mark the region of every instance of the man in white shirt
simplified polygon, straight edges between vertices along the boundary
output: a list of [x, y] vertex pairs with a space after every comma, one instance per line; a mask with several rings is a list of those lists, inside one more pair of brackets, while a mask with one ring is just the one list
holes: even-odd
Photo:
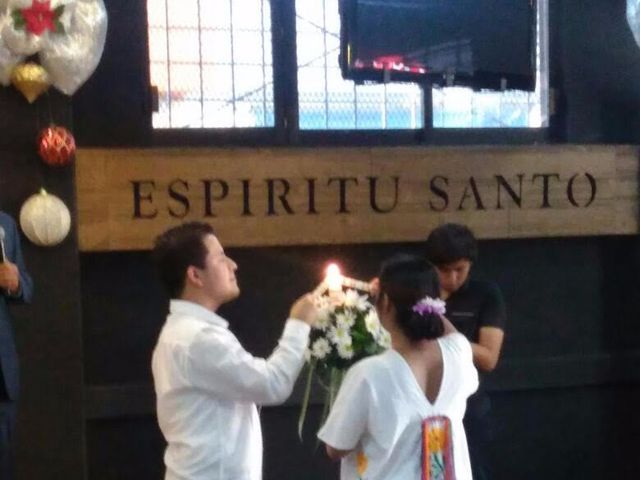
[[240, 292], [236, 279], [237, 265], [226, 255], [211, 226], [205, 223], [191, 222], [170, 229], [156, 239], [153, 255], [159, 269], [160, 275], [171, 296], [170, 311], [153, 352], [152, 369], [157, 400], [157, 414], [160, 428], [168, 444], [164, 457], [166, 469], [165, 480], [260, 480], [262, 476], [262, 434], [256, 404], [279, 404], [289, 396], [303, 363], [311, 323], [315, 320], [316, 310], [309, 295], [303, 296], [293, 305], [278, 346], [268, 359], [255, 358], [244, 349], [228, 327], [228, 322], [215, 313], [221, 305], [236, 298]]

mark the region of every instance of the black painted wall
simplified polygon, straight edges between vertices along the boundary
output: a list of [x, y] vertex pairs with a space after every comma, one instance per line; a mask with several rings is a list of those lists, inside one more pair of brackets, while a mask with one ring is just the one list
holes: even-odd
[[[36, 247], [23, 237], [25, 259], [35, 284], [35, 293], [32, 305], [13, 307], [15, 333], [21, 365], [21, 398], [19, 404], [17, 439], [17, 479], [84, 479], [84, 435], [79, 260], [74, 223], [71, 234], [59, 245], [51, 248]], [[31, 106], [14, 88], [0, 88], [0, 204], [0, 208], [11, 214], [17, 220], [21, 204], [42, 187], [61, 198], [68, 206], [74, 218], [75, 203], [72, 167], [52, 168], [45, 165], [37, 155], [36, 139], [38, 132], [51, 122], [70, 127], [71, 115], [71, 100], [53, 92], [42, 96]]]
[[[483, 241], [475, 274], [496, 279], [502, 287], [509, 309], [509, 323], [502, 364], [488, 380], [494, 400], [496, 427], [493, 456], [497, 479], [536, 479], [543, 470], [547, 479], [634, 478], [640, 471], [640, 461], [634, 453], [640, 433], [640, 423], [632, 415], [640, 396], [639, 380], [640, 290], [635, 279], [640, 269], [640, 240], [631, 236], [590, 238]], [[86, 380], [89, 385], [112, 385], [118, 389], [94, 389], [89, 410], [96, 416], [87, 423], [90, 478], [105, 479], [159, 478], [163, 443], [153, 417], [153, 396], [149, 386], [149, 356], [163, 319], [166, 300], [154, 277], [146, 252], [83, 255], [82, 262]], [[311, 289], [318, 279], [320, 266], [328, 259], [338, 259], [356, 278], [372, 277], [380, 260], [398, 249], [420, 253], [420, 244], [319, 247], [228, 249], [238, 265], [242, 297], [221, 310], [249, 351], [266, 356], [275, 345], [290, 303], [303, 289]], [[335, 467], [316, 451], [313, 436], [314, 419], [308, 422], [304, 445], [295, 436], [300, 394], [299, 387], [285, 407], [262, 408], [265, 443], [265, 479], [292, 478], [324, 479], [337, 477]], [[131, 458], [126, 445], [145, 445], [147, 457]], [[112, 285], [134, 276], [129, 288], [113, 290]], [[121, 454], [127, 455], [126, 462], [112, 462]], [[132, 409], [130, 402], [132, 395], [140, 402]], [[311, 412], [315, 419], [319, 413], [317, 405]], [[132, 412], [137, 414], [129, 421], [125, 417]]]

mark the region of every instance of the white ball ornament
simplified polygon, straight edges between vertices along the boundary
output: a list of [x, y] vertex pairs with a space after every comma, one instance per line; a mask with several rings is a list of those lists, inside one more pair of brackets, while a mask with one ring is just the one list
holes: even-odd
[[19, 220], [22, 231], [30, 241], [39, 246], [53, 246], [58, 244], [64, 240], [70, 230], [71, 221], [69, 209], [59, 197], [48, 193], [42, 188], [39, 193], [33, 195], [27, 199], [21, 208], [19, 216]]

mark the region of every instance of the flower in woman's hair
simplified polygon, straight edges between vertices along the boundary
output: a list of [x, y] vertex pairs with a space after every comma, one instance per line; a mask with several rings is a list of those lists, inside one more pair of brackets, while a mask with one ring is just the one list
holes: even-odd
[[371, 306], [367, 299], [367, 297], [359, 295], [357, 291], [352, 289], [348, 289], [345, 294], [344, 303], [345, 307], [352, 307], [362, 311], [366, 310], [367, 308]]
[[324, 338], [320, 338], [314, 342], [311, 349], [311, 353], [315, 358], [320, 359], [324, 359], [331, 351], [331, 346], [328, 341]]
[[354, 355], [353, 347], [351, 343], [345, 343], [343, 344], [339, 344], [337, 345], [337, 349], [338, 355], [342, 358], [347, 360], [352, 358]]
[[436, 299], [426, 296], [420, 300], [412, 307], [412, 311], [417, 313], [421, 315], [430, 314], [444, 315], [446, 311], [445, 303], [442, 299]]

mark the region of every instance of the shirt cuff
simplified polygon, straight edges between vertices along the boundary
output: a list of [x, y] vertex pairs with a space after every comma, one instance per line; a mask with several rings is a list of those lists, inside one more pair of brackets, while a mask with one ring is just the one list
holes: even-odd
[[310, 331], [310, 326], [306, 323], [300, 320], [293, 318], [289, 318], [286, 323], [282, 336], [282, 338], [291, 338], [296, 340], [307, 341]]

